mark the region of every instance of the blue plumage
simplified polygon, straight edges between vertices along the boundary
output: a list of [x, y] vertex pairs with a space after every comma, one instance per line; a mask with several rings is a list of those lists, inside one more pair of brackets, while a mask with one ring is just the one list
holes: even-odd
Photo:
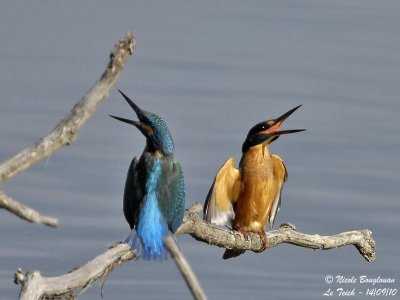
[[154, 143], [158, 145], [160, 148], [159, 150], [165, 154], [172, 154], [174, 150], [174, 144], [170, 133], [166, 124], [163, 119], [162, 119], [158, 116], [154, 114], [146, 112], [144, 112], [144, 114], [148, 120], [148, 122], [152, 124], [154, 132], [153, 133], [154, 139]]
[[154, 166], [150, 172], [146, 186], [146, 198], [140, 213], [138, 226], [137, 227], [137, 234], [143, 244], [142, 253], [142, 257], [150, 259], [154, 257], [161, 256], [164, 251], [163, 238], [167, 234], [168, 230], [166, 223], [158, 205], [158, 199], [156, 191], [157, 185], [161, 171], [159, 160], [157, 159], [155, 162]]
[[146, 137], [146, 146], [140, 158], [135, 157], [129, 168], [125, 185], [124, 200], [124, 215], [132, 231], [125, 241], [131, 245], [137, 255], [145, 259], [163, 260], [167, 258], [167, 251], [164, 245], [163, 239], [170, 232], [174, 233], [182, 223], [185, 203], [184, 179], [180, 164], [173, 157], [174, 144], [166, 123], [157, 115], [142, 110], [121, 92], [127, 102], [135, 111], [139, 118], [139, 122], [112, 116], [119, 120], [136, 126]]

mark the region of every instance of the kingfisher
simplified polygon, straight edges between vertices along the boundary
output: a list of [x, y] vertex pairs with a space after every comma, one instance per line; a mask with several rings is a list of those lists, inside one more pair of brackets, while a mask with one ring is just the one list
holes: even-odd
[[184, 178], [182, 169], [179, 162], [174, 159], [174, 144], [169, 130], [164, 120], [156, 114], [145, 111], [140, 108], [122, 92], [119, 91], [138, 117], [139, 121], [131, 120], [111, 115], [110, 116], [118, 120], [135, 126], [146, 137], [146, 145], [140, 158], [134, 157], [129, 167], [125, 184], [123, 204], [123, 210], [126, 220], [129, 224], [131, 232], [125, 241], [131, 246], [136, 255], [148, 260], [165, 260], [169, 256], [164, 243], [164, 237], [169, 234], [174, 233], [181, 224], [183, 219], [185, 204]]
[[[265, 231], [266, 224], [268, 221], [272, 230], [275, 219], [281, 207], [281, 195], [283, 186], [287, 179], [288, 173], [282, 159], [276, 154], [270, 154], [268, 145], [278, 139], [281, 135], [304, 131], [304, 129], [280, 130], [281, 124], [302, 105], [299, 105], [277, 118], [261, 122], [251, 128], [242, 146], [242, 155], [238, 170], [235, 166], [234, 157], [229, 158], [219, 170], [209, 191], [204, 207], [204, 220], [216, 225], [226, 226], [240, 232], [245, 236], [250, 232], [259, 234], [264, 246], [261, 252], [267, 248], [268, 243]], [[228, 250], [223, 255], [224, 259], [235, 257], [245, 252], [244, 250]]]

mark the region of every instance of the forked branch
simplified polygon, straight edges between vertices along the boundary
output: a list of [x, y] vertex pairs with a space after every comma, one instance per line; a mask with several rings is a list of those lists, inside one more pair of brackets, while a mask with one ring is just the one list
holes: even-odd
[[[41, 138], [32, 145], [9, 159], [0, 164], [0, 188], [2, 184], [13, 177], [49, 155], [63, 146], [72, 143], [76, 137], [78, 131], [92, 115], [96, 109], [107, 97], [109, 92], [117, 80], [126, 63], [127, 59], [133, 52], [135, 44], [135, 39], [132, 33], [129, 32], [124, 38], [116, 44], [110, 55], [110, 59], [104, 72], [85, 96], [78, 102], [74, 106], [67, 116], [59, 122], [52, 132]], [[23, 219], [31, 222], [43, 224], [54, 227], [58, 225], [58, 220], [54, 218], [42, 216], [37, 212], [25, 206], [10, 198], [0, 189], [0, 208], [6, 209]]]
[[[45, 296], [49, 298], [56, 296], [69, 296], [76, 295], [80, 290], [89, 286], [95, 281], [104, 277], [115, 268], [127, 261], [132, 260], [135, 256], [127, 244], [117, 244], [81, 267], [77, 268], [66, 274], [56, 277], [42, 277], [38, 271], [24, 273], [19, 269], [15, 274], [15, 282], [22, 284], [20, 299], [29, 300], [38, 299]], [[348, 245], [354, 245], [367, 261], [373, 261], [375, 257], [375, 243], [369, 230], [354, 231], [346, 232], [331, 236], [310, 235], [298, 232], [293, 225], [286, 224], [278, 229], [267, 233], [270, 248], [286, 242], [294, 245], [312, 249], [321, 249], [325, 250], [339, 248]], [[259, 252], [262, 248], [262, 242], [258, 234], [249, 234], [247, 238], [237, 232], [216, 227], [202, 220], [199, 215], [202, 207], [199, 203], [187, 209], [183, 223], [175, 235], [189, 234], [197, 240], [226, 249], [241, 249]]]

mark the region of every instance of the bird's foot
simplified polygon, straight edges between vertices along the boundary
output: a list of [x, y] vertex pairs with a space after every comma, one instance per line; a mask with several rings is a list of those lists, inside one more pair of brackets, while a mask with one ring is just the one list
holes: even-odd
[[239, 232], [239, 234], [243, 236], [244, 240], [248, 241], [248, 238], [249, 232], [247, 232], [243, 231], [240, 227], [234, 227], [234, 230], [238, 232]]
[[246, 241], [250, 240], [249, 239], [249, 233], [248, 232], [244, 232], [240, 231], [240, 232], [243, 236]]
[[258, 234], [260, 238], [261, 239], [263, 244], [262, 248], [258, 251], [256, 252], [261, 252], [265, 251], [268, 247], [269, 245], [267, 237], [265, 232], [258, 232]]
[[290, 223], [282, 223], [279, 228], [285, 228], [293, 230], [297, 230], [296, 226]]

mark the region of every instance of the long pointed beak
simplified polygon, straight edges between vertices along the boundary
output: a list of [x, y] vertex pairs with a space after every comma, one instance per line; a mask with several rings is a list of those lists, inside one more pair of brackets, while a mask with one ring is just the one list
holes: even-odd
[[299, 129], [283, 130], [279, 130], [282, 123], [302, 105], [299, 105], [290, 110], [279, 117], [273, 120], [267, 121], [268, 126], [269, 126], [267, 130], [263, 133], [276, 136], [284, 134], [288, 134], [303, 131], [306, 129]]
[[112, 115], [108, 115], [111, 117], [122, 122], [123, 122], [133, 125], [138, 128], [142, 127], [141, 126], [141, 123], [136, 121], [123, 118]]
[[261, 132], [258, 138], [258, 140], [262, 141], [263, 142], [268, 140], [268, 143], [272, 143], [274, 141], [279, 138], [280, 135], [289, 134], [298, 132], [305, 131], [305, 129], [298, 129], [280, 130], [280, 127], [283, 122], [300, 107], [302, 106], [300, 104], [292, 109], [275, 119], [267, 121], [265, 123], [268, 127], [265, 131]]
[[[127, 96], [120, 90], [118, 90], [122, 96], [123, 96], [126, 101], [135, 112], [139, 118], [143, 113], [142, 110]], [[122, 121], [121, 119], [120, 121]], [[124, 120], [123, 122], [125, 122]]]
[[285, 120], [299, 108], [303, 105], [299, 105], [295, 107], [282, 115], [274, 120], [275, 125], [276, 124], [280, 124], [279, 125], [283, 123], [284, 119]]
[[291, 130], [285, 130], [277, 131], [269, 133], [269, 135], [280, 135], [294, 133], [304, 131], [307, 129], [293, 129]]
[[259, 134], [256, 138], [257, 139], [257, 143], [262, 143], [268, 140], [268, 144], [272, 143], [274, 141], [279, 138], [280, 135], [288, 134], [293, 133], [304, 131], [307, 129], [293, 129], [291, 130], [273, 131], [271, 132]]

